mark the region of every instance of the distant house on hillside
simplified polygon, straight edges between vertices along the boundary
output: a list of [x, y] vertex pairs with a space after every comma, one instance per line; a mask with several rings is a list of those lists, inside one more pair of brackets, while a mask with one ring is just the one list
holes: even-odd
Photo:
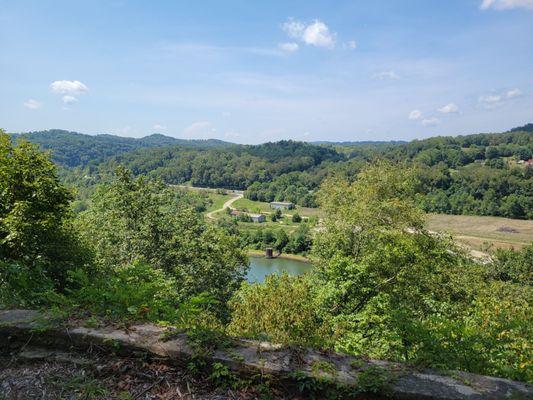
[[294, 203], [290, 202], [270, 202], [270, 208], [275, 209], [284, 209], [289, 210], [294, 208]]
[[237, 216], [242, 213], [236, 210], [231, 210], [230, 215], [233, 216]]
[[533, 158], [531, 159], [530, 159], [526, 161], [525, 162], [526, 165], [529, 166], [533, 166]]
[[254, 222], [262, 223], [265, 222], [265, 216], [261, 214], [249, 214], [249, 215], [252, 219], [253, 223]]

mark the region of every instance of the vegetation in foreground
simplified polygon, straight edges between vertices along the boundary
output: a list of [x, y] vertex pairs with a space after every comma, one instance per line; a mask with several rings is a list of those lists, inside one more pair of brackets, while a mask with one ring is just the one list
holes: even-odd
[[299, 277], [270, 277], [262, 284], [243, 284], [246, 260], [234, 237], [226, 229], [206, 224], [186, 193], [171, 191], [156, 181], [134, 178], [128, 171], [119, 170], [112, 182], [100, 186], [85, 211], [77, 214], [70, 212], [71, 194], [59, 181], [51, 160], [28, 143], [12, 144], [6, 135], [0, 135], [0, 307], [41, 307], [61, 309], [65, 316], [82, 315], [97, 323], [102, 320], [145, 320], [185, 327], [198, 342], [225, 334], [266, 339], [281, 343], [331, 349], [365, 357], [383, 358], [443, 369], [457, 369], [527, 381], [532, 381], [532, 344], [531, 274], [533, 251], [530, 245], [520, 252], [500, 251], [492, 265], [481, 265], [468, 258], [447, 238], [428, 233], [415, 193], [418, 180], [413, 168], [382, 161], [365, 168], [352, 183], [340, 176], [325, 180], [317, 196], [324, 210], [324, 228], [315, 239], [312, 252], [317, 264], [316, 272]]

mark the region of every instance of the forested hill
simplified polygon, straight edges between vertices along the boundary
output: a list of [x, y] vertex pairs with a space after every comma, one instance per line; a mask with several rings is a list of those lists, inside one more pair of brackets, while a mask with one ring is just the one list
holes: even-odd
[[130, 169], [136, 174], [141, 174], [161, 178], [166, 182], [178, 184], [189, 182], [195, 186], [210, 187], [219, 187], [231, 189], [245, 189], [255, 182], [269, 182], [281, 175], [292, 172], [299, 173], [310, 170], [327, 161], [334, 163], [342, 161], [345, 157], [332, 148], [312, 145], [304, 142], [286, 141], [257, 145], [238, 145], [220, 148], [200, 149], [178, 146], [162, 148], [141, 149], [114, 157], [101, 164], [99, 170], [103, 173], [114, 170], [120, 164]]
[[239, 145], [218, 141], [187, 141], [156, 135], [141, 139], [124, 138], [107, 135], [91, 136], [59, 131], [26, 134], [21, 136], [54, 151], [55, 161], [69, 168], [63, 172], [64, 179], [72, 185], [88, 187], [121, 165], [129, 169], [135, 174], [158, 178], [169, 184], [191, 183], [196, 186], [246, 190], [248, 199], [266, 201], [280, 200], [291, 201], [303, 206], [317, 206], [315, 191], [327, 176], [338, 175], [352, 181], [367, 162], [378, 159], [406, 162], [417, 167], [420, 184], [420, 206], [429, 212], [457, 214], [490, 215], [533, 219], [533, 169], [528, 162], [533, 156], [533, 125], [529, 124], [503, 133], [437, 137], [403, 143], [377, 143], [315, 144], [291, 141], [283, 141], [258, 145]]
[[14, 139], [22, 138], [34, 143], [39, 144], [42, 149], [51, 151], [53, 160], [58, 164], [69, 167], [84, 166], [90, 163], [98, 163], [109, 157], [142, 148], [164, 147], [177, 145], [193, 147], [206, 148], [233, 145], [230, 143], [215, 139], [203, 140], [192, 140], [178, 139], [159, 134], [153, 134], [139, 139], [106, 134], [90, 135], [56, 129], [18, 134], [11, 134]]

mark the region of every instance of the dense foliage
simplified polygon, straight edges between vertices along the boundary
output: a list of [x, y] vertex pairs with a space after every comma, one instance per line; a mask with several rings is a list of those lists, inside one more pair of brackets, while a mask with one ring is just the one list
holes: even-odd
[[[403, 163], [383, 160], [368, 164], [357, 159], [335, 162], [336, 151], [297, 143], [269, 144], [259, 149], [253, 146], [239, 155], [234, 149], [228, 152], [233, 157], [257, 157], [258, 162], [271, 157], [271, 166], [297, 168], [305, 160], [318, 169], [324, 162], [337, 172], [335, 176], [325, 176], [316, 195], [325, 216], [315, 230], [311, 253], [317, 267], [312, 273], [298, 277], [270, 277], [261, 284], [243, 284], [246, 261], [241, 246], [269, 245], [281, 251], [309, 251], [310, 225], [301, 221], [291, 236], [281, 230], [257, 230], [237, 237], [230, 224], [208, 224], [197, 210], [203, 202], [189, 193], [120, 168], [97, 185], [84, 210], [72, 214], [72, 196], [60, 182], [51, 160], [26, 141], [15, 146], [5, 134], [0, 133], [0, 307], [58, 307], [68, 315], [78, 311], [93, 322], [102, 318], [147, 320], [168, 323], [187, 329], [193, 337], [207, 328], [229, 334], [341, 351], [357, 356], [397, 360], [428, 367], [462, 370], [528, 381], [533, 380], [532, 350], [533, 332], [532, 287], [533, 244], [520, 251], [498, 251], [489, 265], [472, 260], [447, 237], [427, 231], [419, 193], [425, 184], [420, 165], [408, 160]], [[307, 147], [314, 147], [307, 158]]]
[[420, 181], [418, 204], [427, 212], [502, 216], [512, 218], [533, 218], [533, 167], [525, 162], [533, 157], [533, 137], [527, 125], [504, 133], [431, 138], [409, 142], [316, 144], [288, 141], [251, 146], [233, 145], [217, 141], [182, 141], [159, 135], [154, 135], [141, 139], [121, 138], [108, 135], [91, 136], [59, 131], [24, 134], [23, 137], [41, 144], [46, 149], [52, 149], [54, 158], [59, 164], [70, 168], [60, 170], [63, 180], [77, 187], [81, 199], [88, 197], [95, 183], [106, 181], [119, 165], [126, 167], [136, 175], [145, 175], [170, 184], [190, 183], [195, 186], [246, 190], [245, 196], [251, 200], [270, 201], [290, 201], [306, 207], [317, 207], [316, 191], [326, 177], [342, 174], [350, 182], [366, 164], [376, 159], [407, 162], [418, 168], [417, 176]]
[[364, 169], [353, 184], [338, 178], [327, 180], [321, 187], [319, 198], [325, 213], [324, 226], [314, 245], [314, 254], [317, 267], [313, 276], [272, 278], [261, 285], [244, 286], [232, 301], [233, 319], [230, 325], [231, 333], [291, 343], [313, 344], [360, 356], [398, 360], [438, 368], [459, 369], [520, 379], [531, 380], [532, 310], [528, 300], [533, 293], [529, 281], [532, 272], [531, 247], [526, 248], [522, 253], [506, 252], [499, 255], [490, 269], [470, 259], [447, 238], [432, 234], [425, 229], [423, 215], [416, 205], [415, 194], [418, 184], [415, 170], [397, 165], [380, 163]]
[[78, 215], [78, 225], [86, 242], [93, 248], [96, 255], [96, 261], [103, 272], [138, 262], [142, 262], [162, 271], [175, 280], [180, 299], [184, 300], [192, 296], [206, 293], [221, 302], [225, 302], [240, 283], [245, 272], [246, 257], [238, 249], [236, 238], [226, 234], [212, 225], [206, 224], [201, 216], [184, 201], [180, 201], [186, 194], [166, 187], [160, 183], [148, 181], [141, 177], [134, 179], [128, 171], [119, 170], [117, 180], [111, 184], [101, 185], [93, 196], [90, 208]]
[[14, 147], [6, 134], [0, 134], [0, 189], [1, 200], [0, 229], [0, 305], [22, 305], [57, 304], [87, 308], [101, 315], [142, 317], [152, 319], [178, 320], [184, 313], [183, 307], [191, 302], [217, 305], [214, 314], [224, 318], [227, 301], [239, 286], [246, 272], [247, 258], [239, 248], [237, 238], [214, 226], [205, 223], [202, 215], [195, 210], [196, 200], [186, 192], [168, 188], [160, 183], [133, 177], [127, 170], [120, 170], [111, 182], [98, 186], [86, 210], [74, 216], [69, 210], [72, 196], [58, 180], [54, 164], [31, 144], [23, 142]]
[[16, 298], [28, 292], [35, 294], [51, 289], [62, 289], [67, 279], [68, 271], [85, 265], [90, 258], [81, 245], [77, 234], [73, 229], [69, 206], [72, 195], [59, 181], [55, 173], [55, 165], [33, 145], [25, 141], [14, 147], [7, 135], [0, 130], [0, 283], [9, 287]]

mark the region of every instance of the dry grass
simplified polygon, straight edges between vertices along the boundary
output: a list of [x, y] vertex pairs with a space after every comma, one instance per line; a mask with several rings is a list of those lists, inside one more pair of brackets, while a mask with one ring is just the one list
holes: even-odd
[[428, 228], [433, 231], [443, 232], [447, 232], [460, 241], [465, 243], [474, 249], [481, 250], [486, 250], [490, 245], [494, 248], [512, 248], [519, 249], [533, 241], [533, 221], [510, 219], [498, 217], [472, 216], [460, 215], [428, 214]]

